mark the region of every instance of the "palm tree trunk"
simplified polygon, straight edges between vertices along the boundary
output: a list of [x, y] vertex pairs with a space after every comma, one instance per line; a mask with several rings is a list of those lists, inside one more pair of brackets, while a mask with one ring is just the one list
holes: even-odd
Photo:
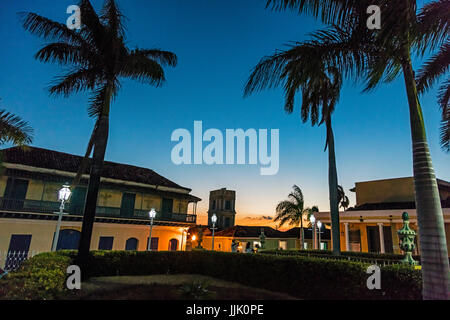
[[442, 211], [438, 188], [427, 141], [423, 117], [421, 107], [418, 98], [414, 74], [411, 61], [409, 43], [404, 43], [402, 50], [402, 66], [409, 105], [413, 155], [414, 181], [416, 208], [419, 231], [419, 247], [421, 258], [423, 286], [423, 299], [450, 299], [450, 276], [448, 254], [447, 250], [445, 230]]
[[95, 219], [98, 195], [102, 170], [107, 143], [109, 130], [109, 110], [112, 93], [112, 88], [108, 88], [104, 103], [104, 108], [98, 121], [98, 125], [95, 139], [93, 157], [92, 163], [90, 171], [89, 182], [84, 211], [80, 240], [79, 244], [77, 262], [82, 272], [83, 279], [86, 277], [86, 272], [83, 271], [87, 269], [93, 226]]
[[330, 210], [332, 233], [332, 239], [333, 255], [340, 255], [340, 224], [339, 219], [338, 196], [338, 187], [337, 172], [335, 155], [335, 151], [334, 136], [331, 124], [331, 115], [328, 115], [326, 121], [327, 135], [327, 139], [329, 162], [329, 188]]

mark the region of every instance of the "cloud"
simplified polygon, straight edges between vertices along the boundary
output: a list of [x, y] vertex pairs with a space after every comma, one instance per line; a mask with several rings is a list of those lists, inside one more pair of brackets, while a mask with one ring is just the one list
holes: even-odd
[[254, 217], [248, 216], [243, 219], [258, 220], [270, 220], [274, 219], [270, 216], [263, 216], [265, 215], [261, 216]]

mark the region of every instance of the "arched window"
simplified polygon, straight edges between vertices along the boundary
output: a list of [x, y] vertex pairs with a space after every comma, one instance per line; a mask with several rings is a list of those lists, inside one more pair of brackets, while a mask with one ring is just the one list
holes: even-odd
[[137, 250], [138, 246], [138, 239], [134, 238], [130, 238], [126, 241], [126, 245], [125, 250]]
[[178, 240], [176, 239], [171, 239], [169, 242], [169, 250], [172, 251], [176, 251], [178, 248]]
[[57, 250], [74, 250], [78, 249], [78, 246], [80, 238], [81, 233], [79, 231], [71, 229], [62, 229], [59, 234], [57, 246]]

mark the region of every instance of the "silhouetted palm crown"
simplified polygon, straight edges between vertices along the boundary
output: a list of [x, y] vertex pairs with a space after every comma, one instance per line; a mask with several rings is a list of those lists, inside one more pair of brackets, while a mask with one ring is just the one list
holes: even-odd
[[82, 25], [79, 30], [70, 30], [65, 24], [59, 23], [33, 13], [24, 14], [23, 26], [32, 33], [49, 40], [58, 41], [47, 45], [37, 52], [36, 59], [45, 62], [56, 62], [64, 66], [68, 65], [72, 66], [67, 74], [57, 78], [49, 89], [52, 94], [61, 94], [66, 95], [83, 90], [94, 90], [89, 111], [90, 116], [99, 116], [102, 111], [104, 98], [107, 94], [108, 86], [113, 97], [116, 93], [120, 86], [120, 77], [129, 78], [153, 85], [158, 86], [165, 80], [162, 65], [175, 66], [177, 62], [176, 55], [170, 52], [153, 49], [136, 49], [130, 50], [125, 44], [125, 34], [122, 22], [123, 17], [114, 0], [106, 0], [100, 15], [96, 13], [89, 1], [83, 0], [80, 3]]

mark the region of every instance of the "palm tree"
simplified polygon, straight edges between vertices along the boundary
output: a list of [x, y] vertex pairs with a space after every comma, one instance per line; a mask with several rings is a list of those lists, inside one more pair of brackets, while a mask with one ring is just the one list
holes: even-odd
[[338, 187], [338, 202], [340, 206], [340, 207], [344, 208], [344, 212], [347, 209], [350, 203], [349, 199], [345, 194], [345, 192], [342, 186], [340, 184]]
[[286, 200], [279, 202], [276, 208], [276, 215], [274, 221], [279, 223], [279, 227], [280, 227], [287, 223], [291, 225], [300, 225], [300, 247], [302, 251], [304, 247], [304, 238], [303, 219], [306, 213], [308, 216], [308, 220], [310, 215], [314, 213], [319, 211], [317, 206], [310, 208], [304, 208], [304, 200], [302, 192], [300, 188], [296, 185], [293, 185], [293, 191], [288, 196], [289, 200]]
[[328, 170], [330, 211], [332, 226], [333, 255], [340, 255], [340, 238], [338, 184], [335, 151], [334, 133], [332, 127], [332, 114], [338, 101], [342, 84], [342, 77], [338, 69], [323, 63], [322, 54], [312, 41], [301, 44], [293, 44], [289, 50], [279, 51], [273, 55], [263, 58], [253, 70], [245, 86], [244, 95], [247, 96], [253, 92], [276, 86], [283, 85], [285, 93], [285, 104], [284, 109], [289, 113], [293, 113], [295, 97], [299, 90], [302, 94], [302, 101], [300, 113], [303, 123], [310, 119], [312, 125], [325, 123], [326, 129], [326, 138], [325, 151], [328, 147]]
[[34, 13], [27, 13], [23, 15], [23, 25], [26, 30], [47, 40], [57, 41], [46, 45], [38, 51], [35, 57], [42, 62], [56, 62], [63, 66], [70, 65], [68, 73], [56, 79], [49, 89], [51, 94], [61, 94], [65, 96], [84, 90], [93, 91], [88, 111], [90, 116], [96, 119], [95, 126], [86, 153], [86, 159], [90, 155], [93, 148], [93, 157], [90, 169], [90, 175], [78, 253], [78, 262], [81, 266], [85, 266], [89, 252], [103, 163], [108, 139], [110, 107], [113, 99], [119, 91], [121, 78], [128, 78], [159, 87], [165, 80], [163, 65], [174, 66], [178, 63], [176, 55], [170, 52], [157, 49], [129, 49], [126, 45], [125, 29], [123, 23], [124, 17], [114, 0], [105, 0], [102, 11], [99, 15], [94, 10], [89, 0], [81, 0], [79, 4], [82, 23], [80, 30], [71, 30], [64, 24], [46, 18]]
[[[419, 71], [417, 79], [417, 88], [419, 93], [424, 92], [430, 88], [437, 79], [444, 75], [450, 66], [450, 41], [446, 41], [440, 48], [438, 52], [429, 59], [426, 62]], [[438, 96], [438, 102], [440, 106], [442, 114], [440, 141], [442, 149], [450, 153], [450, 108], [449, 104], [450, 96], [450, 79], [446, 79], [440, 86]]]
[[[364, 72], [367, 85], [366, 90], [373, 89], [382, 82], [391, 82], [402, 72], [406, 90], [409, 109], [413, 156], [415, 196], [419, 230], [419, 239], [421, 256], [424, 299], [450, 299], [450, 273], [443, 217], [436, 179], [429, 151], [423, 116], [420, 104], [411, 57], [412, 52], [422, 55], [446, 41], [450, 30], [450, 9], [449, 0], [435, 0], [425, 6], [417, 13], [417, 2], [412, 0], [329, 0], [325, 1], [309, 0], [268, 0], [267, 5], [277, 10], [291, 9], [301, 13], [310, 14], [328, 24], [334, 25], [328, 31], [317, 35], [321, 43], [326, 46], [321, 48], [328, 51], [323, 56], [332, 64], [346, 72], [352, 72], [359, 77]], [[369, 30], [366, 25], [368, 16], [366, 10], [371, 5], [378, 5], [381, 9], [382, 25], [380, 30]], [[348, 35], [347, 41], [340, 41], [340, 28]], [[338, 60], [345, 63], [339, 65]]]

